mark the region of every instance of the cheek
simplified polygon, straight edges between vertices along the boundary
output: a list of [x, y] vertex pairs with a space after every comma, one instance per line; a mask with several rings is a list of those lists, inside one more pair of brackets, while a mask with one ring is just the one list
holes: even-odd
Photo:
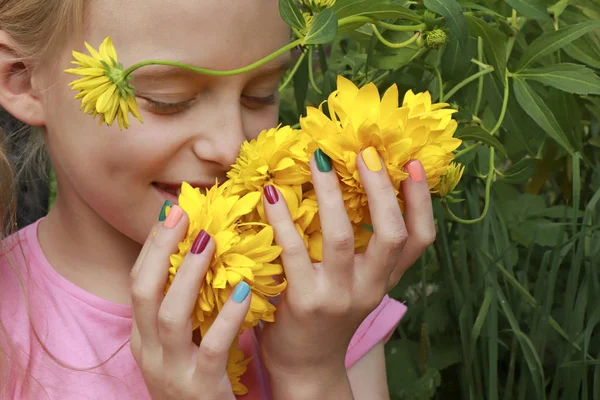
[[269, 107], [262, 110], [249, 110], [242, 114], [242, 119], [246, 138], [249, 140], [256, 139], [261, 131], [275, 127], [278, 125], [279, 117], [279, 107], [278, 106]]

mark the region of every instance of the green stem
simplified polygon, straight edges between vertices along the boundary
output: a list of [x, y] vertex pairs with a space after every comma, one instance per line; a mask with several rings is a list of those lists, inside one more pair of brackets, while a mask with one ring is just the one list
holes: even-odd
[[447, 101], [463, 87], [479, 78], [479, 77], [490, 73], [494, 71], [494, 67], [489, 67], [485, 69], [484, 69], [462, 81], [458, 84], [447, 94], [445, 99], [443, 100]]
[[516, 9], [515, 11], [513, 8], [511, 16], [511, 26], [513, 30], [513, 35], [509, 37], [507, 45], [507, 52], [506, 56], [508, 60], [509, 59], [515, 44], [516, 38], [518, 34], [519, 28]]
[[[481, 104], [483, 92], [484, 80], [484, 76], [480, 76], [478, 83], [478, 89], [476, 101], [474, 111], [475, 115], [479, 115], [478, 114]], [[482, 63], [483, 57], [483, 41], [481, 37], [478, 37], [478, 61]], [[482, 67], [479, 65], [479, 69], [481, 72]]]
[[491, 189], [494, 178], [495, 148], [490, 148], [489, 165], [489, 170], [487, 175], [485, 195], [485, 202], [484, 209], [480, 217], [470, 220], [465, 220], [458, 217], [451, 211], [447, 203], [445, 203], [445, 207], [447, 211], [451, 218], [457, 222], [464, 224], [474, 224], [479, 222], [483, 220], [486, 216], [488, 212], [491, 199]]
[[476, 59], [471, 59], [470, 61], [475, 64], [483, 68], [487, 68], [491, 66], [491, 65], [484, 63]]
[[499, 118], [495, 126], [490, 132], [492, 136], [499, 130], [504, 120], [506, 114], [509, 96], [509, 81], [508, 76], [509, 78], [510, 73], [507, 68], [505, 76], [503, 104]]
[[262, 59], [242, 68], [232, 70], [220, 71], [201, 68], [179, 62], [163, 60], [148, 60], [135, 64], [128, 68], [123, 72], [122, 79], [126, 79], [131, 73], [140, 68], [151, 65], [163, 65], [176, 67], [188, 70], [205, 75], [218, 76], [230, 76], [242, 74], [255, 69], [261, 66], [300, 45], [301, 45], [303, 39], [299, 39], [293, 42], [292, 42]]
[[373, 31], [377, 37], [379, 41], [389, 48], [396, 49], [402, 48], [408, 46], [416, 41], [421, 34], [420, 32], [416, 32], [411, 38], [403, 42], [399, 43], [393, 43], [384, 38], [382, 34], [379, 31], [377, 27], [373, 24], [371, 24]]
[[292, 80], [298, 70], [304, 59], [306, 55], [306, 51], [300, 55], [300, 56], [295, 65], [288, 75], [286, 79], [279, 88], [279, 92], [281, 93], [287, 86]]
[[313, 54], [314, 50], [312, 47], [308, 49], [308, 57], [309, 63], [308, 61], [309, 67], [308, 65], [309, 78], [310, 84], [317, 94], [321, 95], [323, 94], [322, 92], [317, 85], [314, 79], [313, 68]]
[[392, 31], [409, 32], [421, 31], [426, 28], [426, 24], [423, 23], [415, 25], [398, 25], [392, 24], [377, 20], [373, 20], [376, 22], [371, 22], [378, 26]]
[[442, 78], [441, 73], [438, 67], [433, 67], [433, 69], [436, 75], [438, 81], [439, 91], [439, 101], [443, 103], [444, 95], [443, 81]]
[[472, 145], [467, 147], [455, 154], [454, 158], [456, 159], [464, 155], [477, 148], [482, 144], [481, 142], [477, 142]]

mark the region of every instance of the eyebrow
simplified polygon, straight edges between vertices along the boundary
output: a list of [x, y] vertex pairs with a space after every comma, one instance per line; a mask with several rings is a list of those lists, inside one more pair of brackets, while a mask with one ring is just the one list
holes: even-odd
[[[133, 72], [133, 77], [137, 80], [151, 80], [159, 78], [185, 78], [198, 73], [181, 68], [165, 65], [149, 65]], [[277, 59], [252, 71], [257, 76], [265, 76], [273, 74], [283, 74], [289, 69], [292, 63], [292, 57], [287, 57], [278, 59]]]

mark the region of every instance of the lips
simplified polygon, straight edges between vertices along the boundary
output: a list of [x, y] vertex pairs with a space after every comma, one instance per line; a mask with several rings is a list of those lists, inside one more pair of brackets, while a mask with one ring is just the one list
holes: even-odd
[[[155, 189], [161, 194], [163, 198], [170, 200], [174, 204], [178, 204], [178, 198], [181, 192], [181, 183], [175, 184], [171, 183], [157, 182], [153, 182], [152, 184]], [[209, 187], [200, 183], [196, 183], [188, 182], [192, 187], [204, 189]]]

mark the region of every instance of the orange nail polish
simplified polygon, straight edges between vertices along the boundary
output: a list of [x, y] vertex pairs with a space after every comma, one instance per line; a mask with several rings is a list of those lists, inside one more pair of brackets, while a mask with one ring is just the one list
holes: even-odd
[[421, 164], [418, 160], [412, 160], [414, 161], [410, 161], [407, 165], [407, 169], [410, 177], [414, 182], [422, 182], [425, 176], [424, 170]]
[[176, 205], [171, 208], [171, 209], [163, 224], [167, 228], [174, 228], [178, 223], [181, 219], [183, 215], [183, 210], [179, 207]]

